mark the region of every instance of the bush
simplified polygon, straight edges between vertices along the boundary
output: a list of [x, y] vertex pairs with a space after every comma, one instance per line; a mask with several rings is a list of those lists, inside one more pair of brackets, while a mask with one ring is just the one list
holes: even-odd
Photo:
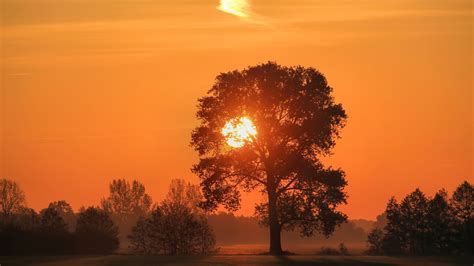
[[336, 248], [325, 247], [321, 247], [321, 249], [317, 252], [315, 253], [318, 255], [330, 255], [332, 256], [337, 255], [341, 255], [339, 251], [340, 250], [334, 249]]
[[340, 255], [349, 255], [349, 253], [347, 248], [344, 243], [340, 243], [339, 247], [339, 251]]

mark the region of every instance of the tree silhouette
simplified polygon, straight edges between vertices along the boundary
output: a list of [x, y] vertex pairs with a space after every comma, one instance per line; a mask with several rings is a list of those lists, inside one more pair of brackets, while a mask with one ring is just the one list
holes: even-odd
[[109, 216], [108, 213], [98, 208], [90, 207], [79, 213], [75, 232], [78, 240], [78, 251], [81, 253], [109, 253], [117, 249], [119, 245], [118, 234], [118, 230]]
[[16, 182], [6, 179], [0, 179], [0, 208], [1, 213], [4, 217], [6, 219], [21, 208], [25, 202], [25, 198], [24, 193]]
[[429, 202], [426, 220], [428, 224], [428, 240], [429, 253], [438, 254], [447, 254], [451, 252], [452, 247], [452, 231], [454, 220], [451, 214], [451, 210], [448, 201], [447, 192], [443, 189], [438, 192], [435, 195]]
[[406, 234], [402, 226], [404, 223], [403, 218], [401, 215], [400, 206], [393, 196], [389, 201], [387, 205], [385, 213], [386, 215], [387, 223], [384, 228], [385, 234], [381, 244], [384, 253], [389, 255], [394, 254], [400, 254], [405, 246], [407, 239]]
[[213, 232], [207, 221], [207, 218], [202, 210], [198, 210], [196, 207], [202, 197], [197, 186], [187, 183], [184, 180], [174, 179], [171, 184], [166, 198], [154, 209], [149, 218], [139, 220], [129, 236], [131, 243], [131, 247], [134, 252], [140, 254], [206, 254], [214, 251], [215, 237]]
[[433, 198], [427, 198], [423, 192], [418, 189], [406, 196], [399, 205], [394, 197], [389, 200], [384, 214], [388, 220], [382, 231], [376, 227], [369, 235], [367, 240], [369, 248], [368, 253], [373, 254], [408, 254], [412, 255], [435, 254], [472, 254], [472, 234], [474, 230], [472, 207], [473, 188], [468, 182], [464, 182], [457, 188], [449, 202], [447, 192], [443, 189], [437, 192]]
[[465, 181], [460, 185], [457, 188], [454, 192], [450, 203], [452, 207], [455, 218], [461, 223], [465, 223], [473, 219], [474, 213], [474, 188], [469, 182]]
[[23, 230], [34, 230], [34, 228], [39, 227], [41, 221], [40, 217], [33, 208], [21, 207], [15, 214], [13, 221], [16, 225], [18, 227], [19, 227]]
[[40, 215], [40, 221], [38, 230], [36, 238], [34, 232], [31, 240], [36, 241], [35, 248], [34, 247], [35, 252], [47, 254], [57, 254], [72, 253], [74, 246], [74, 240], [73, 236], [67, 229], [67, 225], [61, 216], [58, 212], [51, 204], [48, 208], [41, 210]]
[[367, 242], [368, 248], [367, 253], [373, 255], [379, 255], [383, 254], [383, 239], [384, 235], [382, 230], [376, 227], [375, 226], [370, 232], [367, 237]]
[[52, 202], [51, 202], [48, 207], [54, 209], [61, 217], [67, 225], [69, 231], [71, 232], [75, 230], [76, 221], [76, 217], [74, 213], [70, 204], [63, 200]]
[[130, 247], [133, 253], [138, 254], [153, 254], [154, 250], [156, 250], [155, 245], [152, 241], [152, 239], [150, 235], [151, 231], [151, 225], [149, 219], [145, 219], [144, 217], [140, 217], [136, 224], [132, 229], [130, 235], [127, 237], [130, 241]]
[[[206, 96], [199, 99], [197, 117], [201, 124], [193, 130], [191, 144], [199, 154], [201, 160], [192, 169], [199, 176], [205, 200], [201, 206], [209, 210], [215, 210], [220, 203], [229, 210], [234, 211], [240, 206], [240, 191], [260, 191], [267, 195], [267, 200], [256, 209], [264, 224], [270, 227], [270, 254], [282, 254], [280, 234], [282, 230], [291, 230], [298, 227], [302, 235], [308, 236], [318, 231], [328, 235], [333, 232], [335, 226], [346, 220], [346, 215], [336, 210], [337, 205], [346, 202], [346, 196], [343, 190], [346, 184], [343, 170], [337, 169], [325, 168], [320, 158], [330, 154], [341, 129], [345, 125], [346, 115], [342, 105], [334, 102], [331, 88], [322, 74], [313, 68], [295, 67], [284, 67], [271, 62], [239, 71], [234, 71], [220, 74]], [[220, 131], [227, 122], [234, 118], [243, 116], [249, 117], [256, 126], [258, 135], [241, 148], [230, 149]]]
[[118, 179], [112, 181], [109, 187], [110, 195], [101, 201], [102, 208], [113, 216], [114, 219], [121, 221], [129, 219], [132, 217], [136, 217], [145, 216], [149, 211], [151, 207], [152, 201], [151, 197], [146, 193], [144, 185], [134, 179], [131, 184], [124, 179]]
[[43, 232], [50, 234], [63, 233], [67, 231], [67, 225], [64, 220], [57, 211], [56, 209], [51, 206], [47, 208], [40, 211], [40, 227]]
[[149, 214], [152, 204], [152, 198], [146, 193], [145, 186], [135, 179], [131, 183], [124, 179], [118, 179], [112, 181], [109, 186], [109, 197], [102, 199], [101, 204], [102, 208], [109, 214], [111, 218], [118, 227], [120, 232], [121, 240], [125, 240], [127, 235], [130, 234], [132, 228], [140, 217], [144, 217]]
[[191, 210], [191, 211], [197, 215], [203, 215], [203, 209], [199, 208], [199, 204], [203, 199], [203, 197], [199, 186], [198, 185], [187, 182], [183, 179], [173, 179], [169, 185], [169, 189], [165, 198], [163, 201], [168, 204], [180, 205], [185, 206]]
[[408, 251], [412, 254], [425, 254], [428, 237], [427, 233], [428, 229], [427, 219], [428, 200], [422, 191], [417, 189], [405, 197], [400, 205], [400, 210], [401, 220], [405, 222], [400, 225], [405, 233]]
[[[153, 224], [159, 224], [161, 229], [159, 235], [164, 253], [169, 254], [204, 254], [212, 252], [215, 244], [215, 237], [205, 217], [194, 214], [191, 209], [184, 205], [171, 203], [172, 202], [164, 202], [155, 212], [160, 212], [160, 215], [154, 215]], [[158, 216], [161, 220], [157, 220]], [[154, 232], [158, 232], [156, 229]]]
[[450, 201], [450, 204], [455, 221], [456, 227], [456, 240], [457, 244], [463, 252], [468, 254], [472, 254], [474, 249], [474, 188], [469, 182], [465, 181], [455, 190]]

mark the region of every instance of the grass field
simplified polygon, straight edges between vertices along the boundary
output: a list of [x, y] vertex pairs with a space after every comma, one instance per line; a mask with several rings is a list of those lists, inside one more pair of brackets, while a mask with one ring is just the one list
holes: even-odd
[[434, 265], [472, 265], [472, 258], [436, 257], [396, 257], [374, 256], [322, 256], [298, 255], [283, 257], [282, 258], [264, 255], [225, 255], [203, 256], [143, 256], [121, 255], [109, 255], [105, 256], [42, 256], [20, 257], [0, 257], [0, 262], [1, 266], [17, 265], [42, 265], [46, 266], [81, 265], [93, 266], [104, 265], [132, 266], [141, 265], [370, 265]]

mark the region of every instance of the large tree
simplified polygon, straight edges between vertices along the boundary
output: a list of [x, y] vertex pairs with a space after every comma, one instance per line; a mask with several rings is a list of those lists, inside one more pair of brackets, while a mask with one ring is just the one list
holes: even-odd
[[[200, 178], [205, 201], [201, 205], [209, 210], [214, 210], [221, 204], [232, 212], [240, 207], [240, 192], [257, 190], [267, 195], [267, 200], [256, 208], [257, 213], [270, 229], [270, 254], [282, 254], [280, 235], [282, 230], [291, 230], [298, 227], [302, 235], [309, 236], [316, 232], [330, 235], [336, 226], [346, 220], [346, 215], [337, 210], [338, 205], [346, 202], [346, 195], [343, 190], [347, 183], [343, 170], [325, 167], [320, 159], [324, 156], [330, 155], [340, 131], [344, 126], [347, 117], [342, 105], [335, 102], [332, 93], [333, 89], [329, 86], [325, 77], [313, 68], [281, 66], [272, 62], [250, 67], [242, 71], [233, 71], [218, 75], [215, 83], [206, 96], [199, 99], [197, 117], [201, 124], [193, 130], [191, 144], [199, 154], [201, 160], [192, 169]], [[250, 120], [257, 131], [233, 149], [221, 131], [229, 122], [233, 123], [243, 117]]]

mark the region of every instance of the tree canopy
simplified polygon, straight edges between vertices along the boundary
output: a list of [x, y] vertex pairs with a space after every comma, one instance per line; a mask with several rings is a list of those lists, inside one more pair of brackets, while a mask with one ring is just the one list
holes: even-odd
[[140, 219], [133, 228], [129, 238], [131, 243], [131, 247], [134, 252], [140, 254], [206, 254], [214, 251], [215, 237], [213, 232], [202, 209], [197, 208], [197, 205], [202, 198], [198, 186], [188, 183], [181, 179], [173, 179], [170, 185], [167, 196], [161, 203], [156, 205], [150, 216], [145, 219]]
[[367, 241], [369, 248], [368, 252], [372, 254], [408, 254], [412, 255], [441, 254], [468, 254], [472, 253], [474, 225], [472, 206], [473, 189], [471, 184], [465, 181], [453, 192], [452, 197], [448, 200], [448, 193], [443, 189], [437, 192], [433, 198], [428, 198], [419, 188], [407, 195], [399, 204], [395, 198], [390, 198], [385, 211], [387, 222], [383, 228], [376, 227], [369, 235]]
[[[343, 170], [324, 166], [320, 158], [329, 155], [346, 121], [347, 116], [341, 104], [336, 103], [332, 95], [333, 89], [329, 86], [325, 77], [314, 68], [281, 66], [272, 62], [250, 67], [242, 71], [232, 71], [218, 75], [214, 84], [206, 96], [199, 99], [197, 117], [201, 124], [193, 130], [191, 144], [200, 156], [200, 162], [193, 167], [193, 171], [201, 178], [201, 184], [205, 200], [202, 205], [205, 209], [214, 210], [221, 204], [229, 210], [233, 211], [239, 208], [241, 191], [260, 191], [267, 195], [268, 200], [257, 207], [256, 212], [262, 219], [262, 223], [270, 226], [270, 253], [281, 254], [280, 233], [282, 229], [291, 230], [298, 227], [302, 235], [310, 236], [315, 232], [321, 232], [328, 235], [333, 231], [335, 226], [346, 220], [346, 216], [335, 208], [340, 204], [346, 202], [346, 195], [343, 190], [347, 183]], [[248, 117], [256, 127], [257, 134], [251, 138], [240, 148], [233, 148], [226, 144], [225, 138], [221, 132], [226, 123], [240, 117]]]
[[6, 179], [0, 179], [0, 210], [2, 215], [6, 217], [9, 216], [15, 212], [20, 210], [23, 206], [25, 202], [25, 197], [24, 193], [20, 188], [18, 184], [14, 181]]
[[134, 179], [131, 183], [124, 179], [116, 179], [111, 182], [109, 188], [110, 193], [109, 196], [101, 201], [102, 208], [109, 213], [115, 218], [119, 220], [146, 215], [150, 210], [152, 203], [151, 197], [146, 193], [145, 188], [141, 183]]

